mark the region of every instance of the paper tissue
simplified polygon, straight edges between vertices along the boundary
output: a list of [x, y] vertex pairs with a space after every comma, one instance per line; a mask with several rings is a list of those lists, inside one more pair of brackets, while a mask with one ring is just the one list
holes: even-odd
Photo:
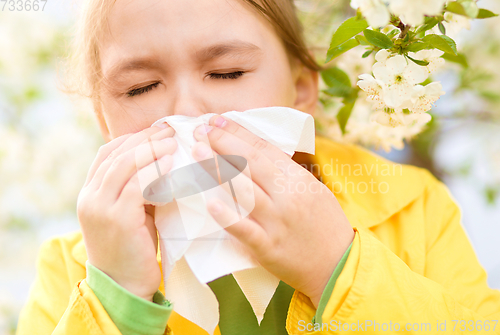
[[[209, 119], [216, 114], [210, 113], [196, 118], [180, 115], [169, 116], [156, 121], [152, 126], [166, 121], [176, 132], [174, 136], [179, 146], [173, 156], [173, 165], [168, 176], [160, 176], [156, 182], [141, 186], [147, 199], [155, 205], [155, 224], [159, 233], [165, 292], [166, 298], [174, 304], [174, 311], [212, 334], [219, 321], [218, 301], [207, 283], [231, 272], [251, 305], [259, 324], [270, 301], [279, 283], [279, 279], [260, 266], [258, 262], [250, 256], [241, 243], [219, 226], [206, 210], [206, 201], [212, 197], [217, 197], [233, 207], [238, 214], [231, 223], [237, 222], [248, 215], [254, 207], [252, 203], [241, 204], [238, 198], [238, 190], [245, 187], [241, 171], [250, 176], [250, 171], [245, 159], [238, 156], [226, 157], [236, 169], [230, 167], [227, 173], [220, 173], [224, 167], [223, 160], [208, 160], [204, 163], [213, 165], [219, 172], [219, 180], [210, 177], [191, 155], [191, 148], [196, 142], [192, 132], [201, 124], [208, 124]], [[222, 114], [291, 156], [297, 151], [314, 154], [315, 144], [314, 120], [311, 115], [286, 107], [265, 107], [241, 112], [231, 111]], [[227, 180], [220, 180], [220, 175], [225, 175]], [[226, 192], [223, 188], [231, 187], [231, 192]]]

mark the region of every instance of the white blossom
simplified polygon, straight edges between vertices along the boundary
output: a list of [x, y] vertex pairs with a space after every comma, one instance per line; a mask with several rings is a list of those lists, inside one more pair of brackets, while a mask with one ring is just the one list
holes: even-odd
[[376, 65], [384, 65], [385, 67], [386, 62], [393, 54], [389, 51], [385, 49], [382, 49], [376, 53], [375, 58], [377, 62]]
[[[375, 55], [376, 62], [372, 68], [373, 76], [369, 74], [360, 74], [357, 84], [364, 93], [360, 97], [366, 93], [366, 101], [371, 103], [371, 110], [366, 122], [372, 125], [376, 124], [390, 134], [387, 140], [379, 143], [385, 149], [392, 147], [397, 148], [403, 145], [403, 139], [407, 139], [419, 133], [432, 118], [427, 112], [443, 93], [441, 83], [435, 82], [425, 86], [419, 85], [429, 77], [429, 67], [433, 69], [438, 67], [440, 62], [438, 59], [443, 52], [427, 51], [411, 54], [417, 59], [426, 60], [430, 65], [426, 67], [418, 65], [401, 55], [393, 54], [386, 50], [381, 50]], [[358, 141], [365, 142], [362, 138], [366, 136], [358, 133]], [[345, 128], [352, 132], [352, 126], [348, 124]], [[359, 120], [355, 120], [356, 126], [360, 127]], [[375, 135], [370, 131], [371, 136], [375, 136], [380, 139], [380, 135]], [[368, 132], [367, 127], [362, 127], [364, 132]], [[355, 108], [351, 116], [354, 117]]]
[[445, 94], [443, 90], [442, 85], [438, 82], [434, 82], [424, 86], [420, 85], [416, 85], [413, 89], [412, 97], [411, 98], [412, 106], [408, 108], [411, 112], [418, 113], [423, 113], [429, 111], [433, 105], [441, 96]]
[[418, 65], [408, 60], [403, 55], [397, 55], [387, 60], [385, 66], [374, 66], [373, 71], [374, 77], [385, 84], [383, 95], [383, 98], [386, 105], [391, 108], [399, 108], [406, 100], [410, 99], [413, 91], [413, 86], [426, 80], [428, 76], [428, 72], [426, 68]]
[[[410, 113], [406, 114], [401, 111], [380, 111], [373, 113], [371, 119], [376, 122], [382, 125], [395, 128], [396, 127], [404, 127], [409, 129], [414, 127], [419, 129], [418, 133], [421, 129], [422, 125], [423, 126], [431, 120], [431, 115], [427, 113]], [[410, 136], [414, 135], [413, 131]]]
[[[411, 138], [422, 131], [430, 118], [430, 115], [426, 113], [420, 114], [413, 113], [409, 114], [405, 114], [401, 112], [397, 115], [399, 122], [394, 122], [395, 128], [386, 122], [387, 125], [382, 125], [376, 121], [377, 115], [388, 114], [384, 111], [373, 111], [373, 107], [366, 100], [366, 93], [362, 91], [356, 103], [346, 126], [346, 133], [342, 134], [334, 111], [324, 112], [319, 113], [317, 120], [321, 125], [322, 131], [327, 136], [339, 142], [348, 143], [358, 143], [367, 146], [372, 146], [378, 149], [382, 149], [388, 152], [392, 149], [402, 150], [404, 147], [404, 140]], [[335, 105], [337, 110], [341, 108], [342, 104]], [[384, 121], [384, 116], [380, 116], [381, 120]]]
[[446, 0], [388, 0], [389, 4], [389, 8], [391, 12], [397, 16], [402, 16], [403, 23], [413, 26], [421, 25], [424, 21], [424, 16], [427, 15], [432, 16], [441, 14], [443, 10]]
[[367, 93], [367, 98], [366, 100], [373, 103], [373, 109], [382, 109], [386, 108], [383, 97], [383, 92], [386, 85], [381, 81], [376, 79], [371, 75], [367, 74], [363, 74], [359, 76], [359, 80], [357, 84], [361, 89]]
[[444, 21], [442, 22], [446, 30], [447, 35], [453, 38], [463, 29], [471, 30], [471, 19], [465, 16], [448, 12], [444, 13]]
[[371, 119], [372, 120], [382, 125], [392, 127], [396, 127], [403, 126], [405, 125], [404, 120], [402, 116], [402, 112], [398, 112], [394, 111], [390, 112], [384, 111], [379, 111], [372, 114]]
[[372, 140], [373, 145], [378, 149], [382, 148], [385, 152], [390, 152], [392, 148], [399, 150], [404, 149], [404, 143], [403, 141], [405, 137], [404, 132], [404, 128], [401, 127], [395, 128], [383, 126], [377, 123], [374, 123], [374, 134], [375, 132], [374, 140]]
[[423, 50], [419, 51], [416, 53], [409, 53], [409, 56], [417, 60], [420, 60], [425, 61], [429, 63], [426, 67], [429, 73], [431, 73], [435, 71], [445, 64], [445, 60], [441, 57], [444, 53], [445, 52], [435, 49], [431, 50]]
[[356, 82], [360, 74], [371, 72], [373, 64], [373, 57], [368, 57], [362, 58], [362, 56], [366, 50], [360, 47], [357, 47], [344, 54], [338, 58], [337, 65], [342, 70], [347, 73], [352, 82]]
[[414, 128], [415, 130], [418, 129], [415, 133], [411, 133], [411, 136], [417, 134], [421, 131], [421, 127], [428, 123], [432, 118], [430, 114], [426, 113], [414, 113], [404, 114], [403, 112], [403, 121], [405, 125], [408, 129], [410, 129]]
[[366, 17], [367, 21], [371, 27], [378, 28], [386, 26], [389, 22], [390, 18], [390, 14], [386, 5], [380, 0], [351, 0], [351, 7], [355, 9], [359, 8], [362, 14]]

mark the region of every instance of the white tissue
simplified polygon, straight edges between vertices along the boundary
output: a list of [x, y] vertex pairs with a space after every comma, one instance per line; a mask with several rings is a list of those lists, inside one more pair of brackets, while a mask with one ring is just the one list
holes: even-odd
[[[213, 334], [219, 320], [218, 302], [214, 294], [206, 283], [228, 274], [232, 273], [252, 307], [259, 324], [272, 297], [279, 283], [279, 279], [260, 266], [258, 262], [246, 252], [243, 245], [219, 226], [206, 211], [206, 200], [210, 197], [229, 196], [218, 187], [213, 189], [174, 201], [155, 208], [155, 224], [159, 233], [165, 292], [166, 298], [173, 303], [175, 312], [206, 330], [209, 334]], [[287, 107], [266, 107], [239, 112], [233, 111], [220, 114], [234, 121], [291, 156], [297, 151], [314, 154], [315, 144], [314, 120], [311, 115]], [[201, 124], [207, 124], [214, 113], [203, 115], [197, 118], [179, 115], [168, 116], [155, 122], [152, 126], [166, 121], [176, 132], [174, 136], [179, 146], [173, 156], [172, 171], [197, 161], [191, 156], [191, 148], [196, 142], [192, 132]], [[240, 206], [242, 217], [248, 216], [247, 212]]]

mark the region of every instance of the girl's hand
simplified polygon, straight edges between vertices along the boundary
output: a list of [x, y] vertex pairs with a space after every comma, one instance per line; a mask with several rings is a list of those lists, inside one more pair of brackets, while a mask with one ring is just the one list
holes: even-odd
[[[154, 221], [154, 207], [145, 205], [140, 185], [158, 178], [157, 164], [163, 175], [172, 167], [172, 155], [178, 145], [172, 137], [175, 131], [171, 128], [152, 127], [134, 134], [127, 134], [115, 139], [101, 147], [90, 169], [85, 183], [78, 197], [77, 212], [88, 256], [89, 262], [104, 272], [120, 285], [135, 295], [151, 301], [161, 282], [161, 272], [156, 258], [158, 241]], [[156, 155], [157, 163], [152, 153], [152, 147]]]
[[[286, 283], [308, 296], [316, 307], [327, 284], [337, 264], [354, 238], [354, 232], [343, 211], [332, 192], [309, 172], [294, 161], [284, 152], [255, 135], [236, 123], [221, 116], [213, 116], [208, 127], [200, 126], [195, 130], [195, 137], [198, 141], [193, 148], [193, 157], [199, 161], [213, 156], [212, 150], [221, 155], [239, 155], [247, 160], [250, 170], [255, 200], [255, 207], [248, 217], [227, 227], [228, 218], [234, 217], [229, 208], [221, 201], [212, 201], [207, 204], [208, 210], [217, 222], [246, 246], [251, 254], [259, 261], [262, 266]], [[208, 137], [209, 143], [204, 143]]]

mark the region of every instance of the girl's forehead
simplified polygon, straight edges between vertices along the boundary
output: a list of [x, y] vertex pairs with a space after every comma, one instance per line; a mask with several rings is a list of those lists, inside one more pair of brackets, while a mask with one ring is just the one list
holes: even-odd
[[168, 44], [190, 51], [195, 51], [200, 44], [212, 43], [218, 40], [238, 39], [261, 46], [270, 38], [275, 38], [275, 33], [270, 23], [242, 0], [134, 0], [130, 1], [117, 1], [109, 13], [107, 28], [100, 42], [101, 47], [112, 46], [116, 48], [132, 48], [139, 49], [164, 46]]
[[146, 60], [148, 67], [153, 66], [161, 67], [167, 65], [173, 68], [183, 68], [187, 66], [195, 66], [218, 57], [260, 57], [264, 50], [271, 58], [284, 51], [284, 46], [270, 23], [242, 0], [134, 0], [127, 2], [117, 2], [108, 16], [108, 28], [100, 42], [100, 54], [102, 71], [108, 79], [115, 73], [119, 75], [123, 73], [119, 67], [139, 69], [143, 66], [141, 62]]

